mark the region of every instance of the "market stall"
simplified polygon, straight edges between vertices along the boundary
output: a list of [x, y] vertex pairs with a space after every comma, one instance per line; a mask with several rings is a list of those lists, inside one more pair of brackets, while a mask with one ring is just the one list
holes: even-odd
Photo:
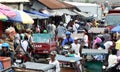
[[8, 72], [12, 71], [19, 72], [45, 72], [49, 70], [50, 69], [54, 68], [54, 65], [50, 64], [37, 63], [31, 62], [28, 62], [24, 63], [20, 65], [15, 65], [10, 68], [7, 69], [1, 72]]

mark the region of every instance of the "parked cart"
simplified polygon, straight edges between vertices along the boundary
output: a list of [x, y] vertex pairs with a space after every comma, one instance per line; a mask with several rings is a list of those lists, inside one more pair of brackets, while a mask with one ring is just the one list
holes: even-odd
[[37, 56], [37, 58], [42, 57], [43, 58], [47, 58], [48, 57], [50, 52], [56, 50], [57, 48], [56, 47], [57, 45], [55, 40], [53, 39], [55, 38], [53, 34], [33, 34], [33, 42], [34, 40], [33, 44], [35, 49], [34, 55], [36, 59]]

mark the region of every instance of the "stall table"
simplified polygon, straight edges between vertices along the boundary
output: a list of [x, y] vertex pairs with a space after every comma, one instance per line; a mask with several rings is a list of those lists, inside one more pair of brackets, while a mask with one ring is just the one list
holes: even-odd
[[108, 50], [104, 50], [94, 49], [82, 49], [82, 54], [85, 55], [93, 55], [104, 54], [108, 54]]
[[81, 60], [83, 58], [81, 57], [67, 57], [63, 55], [57, 55], [56, 58], [58, 61], [63, 62], [74, 63]]
[[[31, 62], [27, 62], [22, 64], [26, 67], [22, 67], [18, 65], [14, 66], [12, 66], [13, 70], [15, 70], [15, 72], [44, 72], [49, 70], [50, 69], [54, 68], [54, 65], [48, 64], [39, 63]], [[6, 72], [7, 72], [7, 70], [3, 71]]]
[[78, 70], [76, 66], [76, 63], [81, 60], [82, 60], [82, 57], [67, 57], [63, 55], [57, 55], [56, 58], [58, 61], [62, 63], [62, 67], [63, 65], [63, 63], [69, 63], [70, 65], [70, 63], [76, 67], [74, 67], [76, 71], [77, 70]]

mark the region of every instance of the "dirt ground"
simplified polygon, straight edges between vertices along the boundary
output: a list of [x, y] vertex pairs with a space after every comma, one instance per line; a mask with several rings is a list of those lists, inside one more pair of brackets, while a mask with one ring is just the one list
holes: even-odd
[[76, 71], [72, 68], [66, 67], [63, 68], [62, 67], [60, 72], [74, 72]]

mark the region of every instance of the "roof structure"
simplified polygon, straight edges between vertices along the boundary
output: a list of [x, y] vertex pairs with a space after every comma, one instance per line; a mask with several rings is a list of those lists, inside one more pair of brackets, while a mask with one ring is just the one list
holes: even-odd
[[0, 3], [11, 3], [22, 2], [29, 2], [29, 0], [0, 0]]
[[38, 0], [38, 1], [50, 9], [60, 9], [71, 8], [75, 8], [75, 6], [69, 4], [56, 0]]

